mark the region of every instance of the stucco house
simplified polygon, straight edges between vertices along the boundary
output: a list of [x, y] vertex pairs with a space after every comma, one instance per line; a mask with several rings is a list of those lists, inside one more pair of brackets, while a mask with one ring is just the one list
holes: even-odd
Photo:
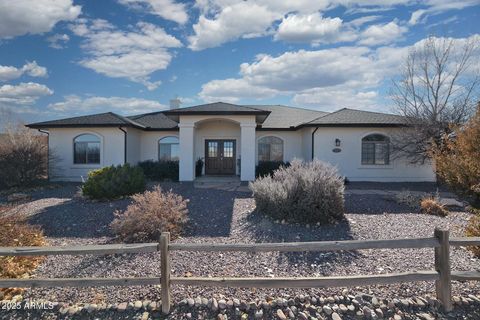
[[390, 157], [390, 136], [406, 124], [403, 117], [390, 114], [363, 111], [344, 108], [332, 113], [277, 105], [240, 105], [218, 102], [181, 108], [175, 102], [169, 110], [126, 117], [110, 112], [30, 124], [27, 126], [49, 133], [49, 150], [54, 150], [56, 157], [54, 165], [56, 174], [52, 179], [64, 181], [78, 181], [86, 177], [88, 171], [105, 166], [128, 163], [133, 164], [147, 160], [179, 160], [179, 181], [191, 181], [195, 180], [195, 163], [198, 158], [204, 159], [204, 175], [238, 175], [242, 181], [255, 180], [255, 165], [260, 161], [290, 161], [295, 158], [310, 160], [316, 158], [337, 166], [341, 174], [353, 181], [436, 181], [432, 164], [413, 165], [407, 160]]

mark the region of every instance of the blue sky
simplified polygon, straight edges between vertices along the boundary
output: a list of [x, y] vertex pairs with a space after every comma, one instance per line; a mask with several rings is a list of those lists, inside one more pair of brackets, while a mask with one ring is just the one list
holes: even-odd
[[167, 109], [169, 99], [179, 96], [184, 106], [216, 101], [224, 101], [242, 104], [281, 104], [330, 111], [345, 107], [389, 112], [392, 104], [388, 96], [392, 78], [398, 74], [409, 48], [430, 35], [453, 38], [460, 43], [466, 39], [478, 39], [480, 31], [480, 0], [431, 0], [423, 1], [401, 0], [372, 1], [322, 0], [199, 0], [190, 2], [175, 0], [104, 0], [100, 1], [54, 0], [0, 0], [0, 110], [27, 121], [44, 120], [99, 112], [112, 111], [127, 115]]

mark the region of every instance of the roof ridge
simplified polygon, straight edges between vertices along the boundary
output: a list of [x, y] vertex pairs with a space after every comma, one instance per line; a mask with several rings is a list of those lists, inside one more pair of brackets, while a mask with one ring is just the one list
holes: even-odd
[[351, 108], [346, 107], [341, 109], [342, 110], [349, 110], [363, 112], [379, 114], [384, 115], [389, 115], [393, 116], [404, 117], [402, 116], [397, 114], [391, 113], [381, 112], [375, 111], [363, 110]]
[[290, 106], [279, 104], [267, 104], [263, 105], [259, 104], [260, 105], [241, 105], [244, 106], [248, 107], [255, 106], [259, 106], [278, 107], [284, 107], [284, 108], [300, 110], [309, 111], [315, 112], [324, 113], [328, 114], [329, 112], [307, 108], [301, 107]]
[[305, 123], [310, 123], [315, 121], [321, 118], [324, 118], [330, 116], [339, 112], [348, 108], [341, 108], [341, 109], [328, 113], [326, 113], [326, 114], [316, 118], [310, 121], [309, 121]]
[[113, 112], [109, 112], [107, 113], [111, 114], [121, 120], [134, 125], [144, 128], [146, 128], [147, 127], [143, 125], [126, 117]]

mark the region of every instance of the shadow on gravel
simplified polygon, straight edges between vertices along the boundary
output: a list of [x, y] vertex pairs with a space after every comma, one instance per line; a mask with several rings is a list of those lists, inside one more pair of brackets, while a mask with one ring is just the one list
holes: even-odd
[[412, 212], [412, 210], [409, 206], [397, 203], [392, 197], [381, 195], [371, 195], [345, 194], [345, 207], [346, 213], [355, 214], [369, 214], [374, 215], [388, 213], [399, 213], [403, 214]]
[[49, 207], [30, 217], [28, 222], [41, 226], [44, 232], [47, 237], [66, 237], [93, 238], [106, 236], [110, 236], [109, 224], [114, 220], [114, 210], [124, 210], [130, 202], [130, 199], [124, 199], [115, 201], [103, 202], [93, 202], [75, 198], [71, 200], [58, 205]]
[[185, 236], [194, 237], [228, 237], [231, 231], [232, 219], [235, 200], [241, 198], [251, 198], [250, 192], [237, 192], [212, 189], [208, 189], [194, 188], [191, 183], [163, 183], [159, 185], [165, 190], [171, 189], [174, 192], [189, 200], [188, 206], [189, 214], [189, 221]]
[[[304, 225], [294, 224], [286, 224], [276, 223], [256, 210], [247, 217], [248, 225], [247, 229], [254, 235], [258, 242], [300, 242], [323, 241], [354, 240], [348, 220], [343, 220], [334, 224], [319, 226], [308, 227]], [[322, 252], [286, 252], [279, 255], [278, 260], [279, 263], [286, 259], [288, 263], [309, 266], [316, 266], [324, 272], [328, 274], [329, 265], [333, 263], [337, 265], [348, 265], [361, 254], [355, 251], [342, 252], [344, 251], [324, 251]]]

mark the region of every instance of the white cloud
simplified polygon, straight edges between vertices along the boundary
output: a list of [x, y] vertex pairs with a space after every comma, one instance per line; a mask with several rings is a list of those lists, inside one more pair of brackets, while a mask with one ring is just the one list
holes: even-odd
[[120, 3], [129, 7], [136, 9], [142, 9], [148, 11], [165, 19], [170, 20], [176, 22], [180, 24], [185, 24], [188, 20], [188, 16], [185, 4], [181, 3], [177, 3], [171, 0], [119, 0]]
[[329, 43], [355, 40], [356, 36], [351, 30], [342, 30], [342, 19], [338, 18], [325, 18], [319, 13], [305, 15], [295, 14], [289, 15], [282, 20], [274, 37], [277, 40], [281, 40], [289, 42], [307, 42], [316, 45], [323, 43]]
[[240, 38], [248, 38], [266, 34], [268, 29], [273, 21], [281, 18], [280, 14], [270, 11], [267, 7], [253, 3], [247, 2], [240, 2], [223, 8], [221, 12], [217, 13], [213, 19], [208, 18], [204, 15], [200, 15], [199, 20], [193, 27], [195, 34], [187, 38], [190, 44], [189, 47], [193, 50], [201, 50], [217, 46], [223, 43]]
[[251, 63], [244, 63], [240, 65], [240, 74], [252, 85], [262, 86], [281, 91], [286, 91], [290, 92], [308, 89], [318, 87], [326, 87], [341, 84], [348, 82], [352, 83], [354, 82], [371, 83], [376, 70], [371, 69], [373, 63], [370, 56], [371, 50], [365, 47], [343, 47], [338, 48], [310, 51], [302, 50], [291, 52], [287, 52], [277, 57], [266, 55], [259, 56], [255, 62]]
[[317, 88], [305, 91], [294, 95], [293, 99], [294, 105], [309, 106], [321, 106], [322, 111], [334, 111], [344, 107], [367, 109], [374, 109], [377, 103], [378, 96], [378, 92], [373, 90], [369, 91], [360, 91], [340, 86], [337, 88]]
[[7, 84], [0, 87], [0, 107], [23, 106], [29, 106], [33, 104], [40, 98], [44, 96], [52, 95], [53, 91], [46, 86], [45, 85], [31, 82], [26, 83], [21, 83], [17, 85], [13, 85]]
[[66, 34], [56, 34], [47, 38], [50, 47], [56, 49], [61, 49], [65, 48], [66, 44], [70, 39], [70, 37]]
[[409, 21], [409, 25], [414, 25], [420, 23], [424, 23], [428, 17], [428, 15], [432, 15], [439, 14], [446, 11], [453, 10], [458, 10], [463, 9], [467, 7], [479, 5], [479, 0], [454, 0], [456, 1], [448, 0], [428, 0], [421, 3], [427, 8], [417, 10], [413, 12]]
[[87, 52], [87, 57], [80, 61], [80, 64], [97, 72], [113, 78], [125, 78], [144, 85], [150, 90], [157, 88], [161, 81], [150, 81], [150, 75], [156, 71], [166, 69], [172, 58], [172, 53], [167, 49], [182, 47], [181, 41], [168, 34], [161, 28], [149, 23], [141, 22], [128, 31], [119, 30], [105, 20], [81, 20], [76, 24], [71, 26], [71, 30], [76, 34], [85, 38], [82, 48]]
[[32, 62], [27, 62], [23, 67], [19, 68], [12, 66], [4, 66], [0, 65], [0, 81], [7, 81], [19, 78], [23, 75], [26, 74], [32, 77], [47, 77], [47, 68], [40, 66], [34, 61]]
[[59, 102], [53, 103], [48, 105], [47, 109], [52, 112], [73, 115], [104, 112], [106, 110], [121, 114], [128, 115], [165, 110], [168, 107], [157, 101], [139, 98], [130, 98], [113, 96], [109, 97], [94, 96], [86, 97], [81, 97], [77, 95], [69, 95], [64, 97], [64, 100]]
[[71, 21], [77, 18], [81, 11], [81, 6], [74, 5], [72, 0], [36, 0], [32, 1], [26, 0], [0, 0], [0, 38], [11, 38], [17, 36], [28, 34], [39, 34], [49, 32], [59, 21]]
[[362, 45], [367, 45], [371, 46], [391, 43], [402, 39], [404, 34], [408, 31], [408, 28], [403, 26], [399, 26], [394, 20], [386, 24], [376, 25], [370, 26], [361, 33], [361, 38], [359, 42]]
[[[379, 92], [382, 86], [386, 85], [386, 81], [398, 75], [409, 51], [414, 46], [421, 49], [425, 40], [421, 40], [411, 46], [398, 47], [392, 46], [384, 46], [373, 48], [362, 46], [353, 46], [315, 50], [301, 50], [284, 53], [278, 56], [274, 56], [265, 54], [257, 56], [253, 62], [240, 64], [240, 77], [221, 80], [213, 80], [204, 84], [198, 96], [205, 101], [225, 100], [237, 102], [246, 99], [256, 98], [260, 100], [282, 95], [292, 96], [295, 104], [317, 106], [331, 110], [346, 106], [357, 107], [373, 110], [379, 110], [384, 102]], [[475, 41], [480, 35], [472, 35], [469, 39], [462, 38], [454, 39], [456, 48], [462, 46], [468, 41]], [[472, 62], [472, 67], [479, 64]]]
[[372, 22], [381, 18], [381, 16], [377, 15], [367, 15], [369, 16], [365, 16], [358, 18], [354, 19], [348, 22], [347, 24], [354, 27], [360, 27], [365, 24], [368, 23]]
[[247, 96], [251, 99], [263, 99], [272, 97], [276, 95], [279, 91], [272, 89], [259, 86], [250, 85], [245, 79], [226, 79], [224, 80], [214, 80], [207, 83], [202, 86], [202, 90], [198, 97], [208, 102], [221, 101], [231, 102], [234, 103]]

